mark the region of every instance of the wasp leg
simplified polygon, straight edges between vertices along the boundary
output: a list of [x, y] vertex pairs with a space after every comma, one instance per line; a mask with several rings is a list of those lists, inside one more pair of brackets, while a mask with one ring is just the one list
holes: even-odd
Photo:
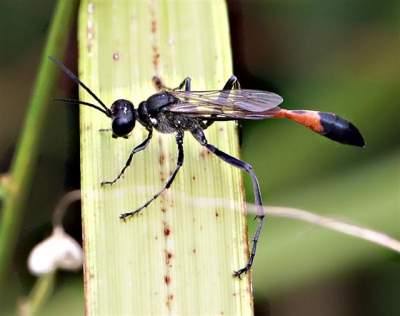
[[171, 186], [179, 170], [183, 164], [184, 160], [183, 141], [183, 133], [181, 132], [177, 132], [176, 137], [176, 142], [178, 146], [178, 154], [177, 165], [175, 169], [166, 183], [163, 189], [161, 190], [157, 193], [149, 200], [143, 205], [139, 208], [132, 212], [124, 213], [120, 215], [120, 219], [124, 219], [128, 217], [132, 216], [138, 213], [143, 209], [145, 208], [161, 195], [161, 194]]
[[128, 158], [125, 165], [116, 178], [112, 181], [105, 181], [101, 182], [101, 186], [106, 185], [111, 185], [118, 181], [124, 173], [126, 169], [130, 166], [134, 154], [135, 154], [140, 151], [144, 150], [148, 145], [152, 137], [152, 130], [149, 130], [149, 133], [146, 139], [140, 144], [133, 149]]
[[[228, 80], [224, 86], [222, 90], [229, 90], [236, 89], [240, 89], [240, 84], [236, 76], [232, 75], [231, 76]], [[215, 115], [211, 115], [209, 120], [206, 120], [202, 126], [203, 129], [207, 129], [209, 127], [215, 122], [212, 118], [216, 116]]]
[[256, 176], [252, 168], [249, 164], [234, 157], [220, 150], [211, 144], [208, 143], [205, 137], [203, 130], [199, 128], [191, 130], [193, 136], [201, 145], [206, 147], [210, 151], [219, 158], [225, 162], [250, 174], [252, 182], [254, 194], [257, 213], [258, 225], [256, 232], [253, 238], [253, 244], [248, 263], [240, 270], [234, 271], [233, 275], [240, 278], [242, 274], [247, 272], [251, 267], [253, 263], [254, 259], [256, 253], [257, 245], [262, 228], [265, 215], [262, 206], [262, 200], [261, 193], [258, 181]]
[[257, 245], [263, 224], [264, 218], [265, 216], [262, 207], [262, 201], [260, 189], [258, 181], [256, 176], [251, 166], [247, 163], [227, 154], [228, 153], [223, 152], [214, 146], [208, 143], [204, 145], [204, 146], [219, 158], [225, 162], [250, 174], [252, 181], [255, 199], [257, 211], [258, 226], [255, 234], [253, 238], [253, 244], [248, 263], [241, 269], [237, 271], [234, 271], [233, 275], [240, 278], [242, 274], [247, 272], [251, 268], [256, 252]]
[[223, 90], [241, 89], [239, 88], [241, 88], [240, 84], [236, 76], [235, 75], [231, 75], [231, 76], [226, 83], [223, 88]]
[[157, 90], [158, 91], [162, 90], [171, 91], [182, 90], [183, 87], [185, 87], [184, 91], [190, 91], [191, 87], [191, 79], [190, 77], [186, 77], [180, 84], [179, 86], [175, 88], [171, 88], [165, 85], [162, 81], [160, 77], [154, 76], [152, 79], [153, 83]]

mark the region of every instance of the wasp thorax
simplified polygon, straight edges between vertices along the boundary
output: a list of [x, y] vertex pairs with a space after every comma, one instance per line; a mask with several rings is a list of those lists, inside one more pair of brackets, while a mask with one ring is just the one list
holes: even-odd
[[120, 99], [114, 102], [110, 108], [111, 112], [112, 125], [113, 137], [126, 137], [133, 129], [135, 125], [135, 118], [134, 107], [131, 101]]

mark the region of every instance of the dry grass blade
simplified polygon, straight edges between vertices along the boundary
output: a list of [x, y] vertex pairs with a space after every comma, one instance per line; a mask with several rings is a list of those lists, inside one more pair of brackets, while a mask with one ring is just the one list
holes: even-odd
[[[397, 240], [383, 233], [372, 230], [368, 228], [353, 224], [348, 223], [331, 217], [320, 216], [307, 211], [288, 207], [264, 207], [265, 214], [269, 216], [291, 218], [311, 223], [315, 225], [324, 227], [349, 235], [373, 242], [382, 246], [393, 250], [400, 253], [400, 241]], [[249, 211], [255, 213], [255, 205], [249, 205]]]

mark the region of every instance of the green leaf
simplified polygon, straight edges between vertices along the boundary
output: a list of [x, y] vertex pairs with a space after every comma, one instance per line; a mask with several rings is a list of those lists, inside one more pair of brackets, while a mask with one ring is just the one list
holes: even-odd
[[[250, 273], [241, 279], [233, 278], [232, 273], [245, 265], [248, 257], [248, 242], [241, 173], [212, 155], [188, 134], [184, 141], [185, 161], [171, 188], [140, 213], [126, 222], [118, 220], [119, 214], [137, 209], [161, 189], [176, 166], [177, 148], [174, 135], [163, 135], [156, 132], [146, 150], [135, 155], [124, 176], [113, 186], [100, 187], [100, 182], [114, 179], [125, 164], [131, 150], [145, 139], [147, 131], [138, 123], [129, 139], [113, 139], [109, 132], [97, 132], [110, 126], [110, 120], [100, 112], [88, 107], [81, 107], [81, 152], [84, 246], [86, 252], [85, 277], [86, 311], [90, 314], [205, 314], [248, 315], [253, 313]], [[131, 1], [83, 1], [79, 21], [80, 78], [108, 105], [120, 98], [132, 100], [135, 105], [156, 92], [151, 81], [153, 75], [160, 75], [168, 86], [176, 86], [187, 76], [192, 76], [192, 87], [197, 90], [222, 88], [232, 72], [227, 13], [224, 1], [157, 2]], [[208, 129], [206, 135], [210, 143], [235, 156], [240, 155], [234, 123], [218, 123]], [[83, 89], [80, 94], [83, 101], [95, 102]], [[225, 207], [218, 203], [221, 199], [230, 201], [230, 205]]]

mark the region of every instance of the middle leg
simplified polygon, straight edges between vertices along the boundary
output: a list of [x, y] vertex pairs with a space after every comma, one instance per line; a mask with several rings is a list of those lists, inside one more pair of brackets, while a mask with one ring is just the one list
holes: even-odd
[[[225, 84], [222, 90], [229, 90], [236, 89], [240, 89], [240, 84], [236, 76], [232, 75], [231, 76]], [[215, 116], [211, 115], [209, 120], [204, 121], [203, 129], [207, 129], [209, 127], [215, 122], [213, 119], [213, 117]]]

